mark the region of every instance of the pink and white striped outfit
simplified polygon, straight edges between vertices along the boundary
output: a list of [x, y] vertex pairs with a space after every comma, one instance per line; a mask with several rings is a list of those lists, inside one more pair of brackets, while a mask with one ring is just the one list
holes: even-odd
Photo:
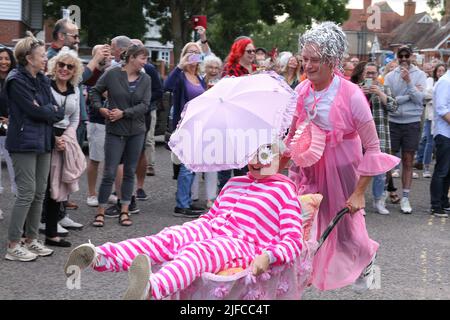
[[162, 265], [161, 269], [150, 276], [151, 294], [154, 299], [161, 299], [187, 287], [204, 272], [215, 273], [228, 268], [238, 267], [247, 268], [256, 256], [264, 251], [271, 257], [271, 263], [275, 265], [289, 263], [299, 256], [303, 246], [301, 212], [295, 185], [290, 179], [280, 174], [256, 181], [249, 173], [247, 176], [231, 178], [219, 195], [210, 211], [198, 219], [179, 226], [169, 227], [152, 236], [127, 240], [116, 244], [108, 243], [96, 248], [99, 255], [99, 259], [94, 269], [98, 271], [111, 271], [116, 272], [128, 270], [134, 258], [139, 254], [145, 254], [149, 256], [153, 265]]

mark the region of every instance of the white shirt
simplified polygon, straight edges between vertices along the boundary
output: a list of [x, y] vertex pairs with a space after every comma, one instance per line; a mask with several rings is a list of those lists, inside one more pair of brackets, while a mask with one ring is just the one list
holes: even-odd
[[434, 130], [433, 132], [434, 136], [442, 135], [450, 139], [450, 124], [443, 118], [446, 114], [450, 113], [450, 69], [441, 77], [435, 86], [433, 97], [434, 117]]
[[[330, 122], [329, 118], [329, 114], [331, 107], [338, 92], [341, 80], [338, 76], [334, 76], [333, 80], [329, 87], [321, 91], [316, 91], [315, 96], [318, 101], [316, 108], [317, 110], [317, 114], [313, 121], [316, 125], [325, 130], [329, 131], [333, 129]], [[305, 107], [310, 111], [314, 104], [314, 91], [311, 89], [308, 96], [305, 100]]]

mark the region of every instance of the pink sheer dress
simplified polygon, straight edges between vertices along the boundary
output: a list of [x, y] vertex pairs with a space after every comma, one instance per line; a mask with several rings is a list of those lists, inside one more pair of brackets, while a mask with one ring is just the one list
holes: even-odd
[[[301, 194], [314, 193], [321, 193], [324, 197], [318, 215], [318, 228], [317, 237], [319, 237], [337, 213], [346, 206], [346, 202], [354, 191], [360, 176], [375, 176], [390, 170], [399, 163], [400, 159], [381, 152], [375, 126], [367, 100], [360, 89], [354, 84], [340, 77], [340, 83], [334, 100], [330, 107], [328, 118], [330, 127], [325, 130], [327, 136], [325, 149], [322, 158], [310, 167], [301, 168], [293, 164], [289, 171], [289, 176], [297, 185]], [[313, 269], [312, 284], [320, 290], [332, 290], [352, 284], [370, 262], [379, 247], [378, 243], [369, 238], [365, 223], [364, 212], [361, 210], [354, 214], [345, 216], [338, 224], [327, 239], [313, 261]], [[286, 156], [290, 156], [289, 146], [297, 128], [306, 118], [306, 113], [304, 103], [310, 91], [311, 84], [310, 80], [305, 80], [296, 89], [299, 96], [296, 112], [286, 142], [288, 149]]]

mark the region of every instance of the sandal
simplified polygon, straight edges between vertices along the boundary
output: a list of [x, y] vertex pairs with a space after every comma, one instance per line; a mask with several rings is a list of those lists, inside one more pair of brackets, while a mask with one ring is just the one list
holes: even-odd
[[[122, 212], [119, 217], [119, 224], [122, 226], [130, 226], [132, 225], [132, 221], [129, 217], [129, 213], [127, 212]], [[122, 218], [123, 216], [127, 216], [123, 219]]]
[[399, 203], [401, 199], [400, 198], [396, 192], [390, 192], [389, 195], [390, 200], [392, 204], [397, 204]]
[[[104, 222], [105, 216], [104, 214], [97, 214], [95, 217], [95, 219], [92, 224], [95, 227], [102, 227], [104, 226]], [[101, 217], [103, 217], [103, 220], [98, 219]]]

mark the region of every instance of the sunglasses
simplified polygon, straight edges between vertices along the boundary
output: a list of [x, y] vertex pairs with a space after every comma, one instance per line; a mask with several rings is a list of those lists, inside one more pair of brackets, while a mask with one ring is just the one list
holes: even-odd
[[190, 51], [186, 51], [186, 54], [201, 54], [201, 52], [193, 50], [188, 50]]
[[401, 54], [399, 55], [398, 56], [399, 59], [406, 58], [406, 59], [410, 58], [410, 54], [403, 54], [405, 55]]
[[73, 37], [75, 39], [79, 39], [80, 38], [79, 34], [63, 33], [66, 35]]
[[255, 54], [256, 52], [256, 50], [247, 50], [245, 51], [249, 54]]
[[58, 61], [57, 66], [62, 69], [65, 67], [67, 67], [68, 70], [71, 71], [73, 70], [75, 66], [72, 64], [67, 64], [63, 62], [59, 62]]

